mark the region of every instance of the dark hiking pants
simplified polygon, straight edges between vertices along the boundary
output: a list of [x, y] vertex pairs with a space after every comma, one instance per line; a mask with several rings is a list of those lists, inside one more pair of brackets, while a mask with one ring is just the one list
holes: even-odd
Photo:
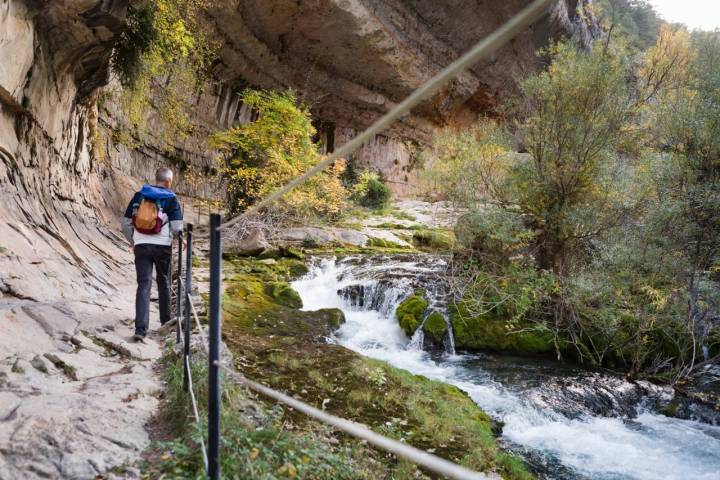
[[172, 246], [166, 246], [150, 244], [139, 244], [134, 247], [137, 280], [135, 334], [145, 335], [149, 327], [149, 307], [152, 281], [153, 267], [155, 267], [157, 284], [161, 325], [171, 320], [169, 280], [172, 250]]

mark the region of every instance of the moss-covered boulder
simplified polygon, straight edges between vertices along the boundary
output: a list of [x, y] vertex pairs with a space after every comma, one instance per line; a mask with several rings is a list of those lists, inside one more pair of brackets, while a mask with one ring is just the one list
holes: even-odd
[[435, 345], [441, 345], [448, 329], [446, 320], [440, 312], [434, 311], [427, 318], [423, 326], [423, 330], [426, 339], [431, 341]]
[[495, 317], [491, 315], [473, 316], [461, 305], [453, 308], [450, 319], [453, 330], [456, 348], [468, 350], [486, 350], [508, 352], [523, 354], [534, 354], [549, 353], [554, 351], [552, 332], [539, 330], [535, 324], [517, 325], [510, 325], [506, 319]]
[[327, 319], [327, 321], [331, 326], [335, 328], [339, 328], [346, 321], [345, 316], [343, 311], [337, 308], [325, 308], [327, 309], [322, 309], [318, 312]]
[[258, 258], [263, 259], [269, 259], [271, 258], [277, 260], [281, 258], [285, 258], [299, 260], [304, 260], [305, 256], [304, 256], [303, 252], [296, 248], [285, 246], [280, 246], [280, 247], [263, 251], [262, 253], [258, 255]]
[[265, 290], [268, 295], [275, 300], [275, 303], [291, 308], [302, 308], [302, 300], [299, 294], [286, 282], [273, 282], [268, 284], [267, 283]]
[[400, 326], [408, 336], [412, 336], [422, 321], [428, 306], [428, 302], [423, 298], [424, 294], [420, 291], [417, 291], [398, 305], [395, 314]]
[[395, 242], [386, 239], [375, 237], [369, 237], [367, 243], [367, 247], [375, 247], [383, 249], [398, 249], [409, 248]]
[[454, 244], [454, 238], [451, 232], [432, 230], [423, 230], [415, 231], [412, 236], [412, 242], [418, 247], [419, 247], [431, 250], [451, 250]]
[[[276, 282], [273, 286], [254, 275], [243, 274], [234, 276], [228, 283], [222, 302], [224, 326], [230, 332], [246, 335], [288, 337], [305, 339], [309, 341], [321, 341], [330, 335], [345, 321], [342, 311], [334, 308], [311, 311], [303, 311], [280, 303], [294, 297], [292, 288], [284, 288], [283, 282]], [[274, 299], [272, 293], [276, 294]]]

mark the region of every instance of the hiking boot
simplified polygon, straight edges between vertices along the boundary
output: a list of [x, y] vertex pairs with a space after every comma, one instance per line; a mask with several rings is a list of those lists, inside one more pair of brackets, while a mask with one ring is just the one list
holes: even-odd
[[137, 342], [143, 342], [145, 338], [146, 335], [141, 333], [135, 333], [133, 336], [133, 340]]

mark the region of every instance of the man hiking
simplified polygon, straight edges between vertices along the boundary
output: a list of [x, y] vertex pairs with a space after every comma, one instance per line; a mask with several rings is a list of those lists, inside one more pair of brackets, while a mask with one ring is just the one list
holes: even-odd
[[170, 270], [173, 237], [179, 236], [183, 229], [182, 209], [175, 194], [170, 188], [173, 181], [173, 171], [163, 166], [157, 170], [155, 176], [155, 185], [144, 185], [141, 190], [134, 195], [125, 212], [122, 222], [122, 232], [131, 244], [134, 253], [137, 282], [135, 321], [135, 333], [133, 337], [136, 341], [142, 341], [146, 335], [149, 327], [149, 307], [153, 267], [155, 267], [156, 274], [161, 325], [166, 325], [171, 320], [170, 303]]

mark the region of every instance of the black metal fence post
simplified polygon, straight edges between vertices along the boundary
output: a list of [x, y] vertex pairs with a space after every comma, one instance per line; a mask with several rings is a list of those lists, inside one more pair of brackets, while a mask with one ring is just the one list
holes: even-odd
[[211, 480], [216, 480], [220, 478], [219, 452], [220, 448], [220, 411], [221, 407], [220, 384], [220, 372], [217, 363], [220, 359], [221, 321], [221, 294], [222, 256], [221, 233], [218, 229], [222, 222], [222, 215], [213, 213], [210, 218], [210, 286], [209, 309], [209, 382], [208, 405], [208, 475]]
[[176, 343], [180, 343], [181, 340], [180, 335], [180, 324], [182, 312], [182, 273], [183, 256], [182, 255], [183, 250], [182, 243], [182, 235], [178, 235], [178, 258], [177, 281], [177, 294], [176, 329]]
[[[189, 298], [185, 298], [184, 336], [184, 355], [186, 359], [184, 363], [184, 379], [183, 383], [185, 391], [188, 391], [189, 386], [190, 342], [191, 318], [191, 307]], [[192, 274], [193, 232], [193, 225], [188, 223], [186, 237], [186, 262], [185, 285], [185, 292], [188, 297], [192, 293]]]

